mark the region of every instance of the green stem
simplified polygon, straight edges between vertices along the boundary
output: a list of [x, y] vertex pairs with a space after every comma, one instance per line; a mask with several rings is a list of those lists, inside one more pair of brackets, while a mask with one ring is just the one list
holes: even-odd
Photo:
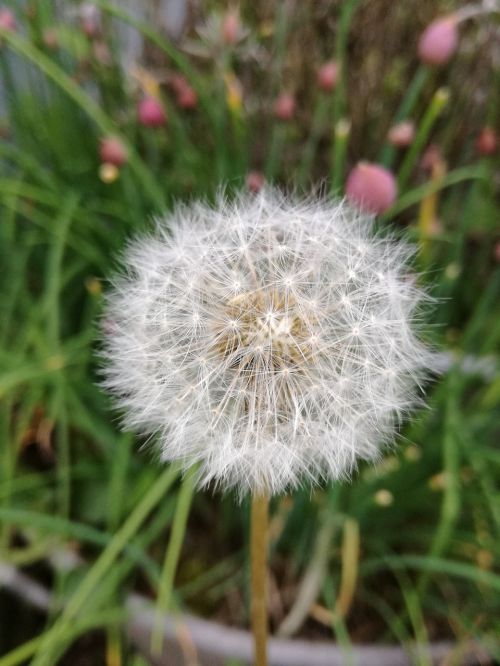
[[[336, 60], [338, 68], [338, 79], [335, 88], [333, 98], [333, 113], [332, 118], [333, 136], [331, 152], [331, 177], [332, 189], [335, 193], [342, 185], [344, 178], [343, 172], [339, 173], [339, 166], [343, 169], [343, 165], [345, 152], [345, 143], [337, 136], [338, 123], [346, 115], [347, 95], [346, 82], [347, 78], [346, 74], [347, 66], [347, 44], [350, 25], [354, 14], [361, 0], [347, 0], [343, 3], [338, 25], [338, 32], [336, 38]], [[339, 157], [339, 151], [343, 154]]]
[[343, 187], [345, 166], [345, 161], [348, 141], [350, 133], [350, 121], [341, 118], [336, 124], [335, 129], [335, 149], [333, 157], [332, 188], [333, 193], [337, 195], [341, 193]]
[[190, 508], [195, 488], [195, 471], [193, 468], [184, 479], [180, 490], [173, 520], [170, 539], [167, 547], [164, 564], [159, 587], [155, 616], [155, 621], [151, 637], [151, 649], [154, 655], [162, 654], [163, 644], [162, 618], [165, 612], [169, 609], [170, 605], [175, 575], [183, 542]]
[[[443, 472], [445, 476], [445, 484], [439, 523], [429, 550], [428, 557], [432, 559], [440, 557], [445, 551], [449, 543], [460, 509], [460, 452], [457, 434], [458, 424], [458, 410], [456, 390], [457, 380], [457, 372], [455, 371], [448, 376], [448, 392], [447, 397], [443, 441]], [[421, 600], [424, 596], [429, 582], [429, 575], [426, 571], [419, 580], [417, 587]]]
[[403, 191], [411, 175], [417, 159], [420, 156], [421, 152], [427, 141], [433, 126], [446, 104], [449, 98], [449, 93], [445, 88], [441, 88], [436, 91], [428, 108], [425, 113], [421, 122], [418, 127], [417, 133], [401, 165], [398, 176], [398, 187], [400, 192]]
[[393, 206], [383, 215], [381, 219], [388, 220], [394, 217], [403, 211], [418, 203], [425, 198], [441, 190], [464, 181], [475, 180], [485, 180], [487, 177], [487, 171], [481, 166], [471, 166], [461, 167], [449, 172], [444, 178], [438, 181], [432, 181], [420, 186], [413, 188], [398, 198], [397, 203]]
[[327, 96], [323, 94], [319, 102], [316, 106], [312, 119], [310, 135], [303, 151], [303, 155], [298, 172], [297, 181], [300, 188], [305, 188], [307, 177], [311, 178], [311, 173], [313, 162], [315, 156], [318, 143], [322, 132], [323, 132], [328, 111], [329, 100]]
[[268, 154], [268, 158], [265, 170], [266, 177], [271, 183], [274, 179], [278, 171], [278, 166], [283, 154], [283, 150], [286, 140], [287, 127], [283, 121], [279, 121], [273, 129], [270, 148]]
[[[397, 111], [394, 117], [392, 124], [396, 124], [408, 118], [416, 106], [418, 99], [430, 76], [430, 69], [422, 64], [417, 70]], [[381, 154], [379, 161], [387, 168], [392, 168], [396, 154], [396, 148], [391, 145], [386, 145]]]
[[[272, 61], [271, 80], [271, 94], [274, 100], [279, 90], [282, 68], [286, 51], [286, 38], [288, 30], [288, 3], [283, 2], [278, 5], [278, 14], [275, 22], [276, 26], [274, 37], [274, 56]], [[283, 121], [275, 119], [271, 131], [270, 146], [264, 170], [267, 179], [271, 181], [275, 178], [277, 170], [278, 163], [281, 157], [286, 135], [286, 129], [283, 125]]]
[[62, 635], [76, 618], [99, 584], [103, 579], [125, 547], [130, 541], [154, 507], [160, 502], [178, 475], [178, 470], [176, 466], [171, 466], [163, 472], [114, 536], [109, 544], [91, 568], [73, 594], [58, 620], [46, 634], [33, 661], [31, 666], [53, 666], [53, 652]]

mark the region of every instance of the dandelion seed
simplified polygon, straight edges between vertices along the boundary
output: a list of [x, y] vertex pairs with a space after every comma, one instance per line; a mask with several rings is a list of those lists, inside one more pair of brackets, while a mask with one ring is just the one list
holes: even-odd
[[390, 442], [401, 419], [416, 403], [418, 389], [430, 363], [427, 349], [418, 338], [419, 308], [425, 295], [404, 273], [413, 248], [393, 238], [374, 236], [372, 217], [352, 209], [344, 201], [290, 198], [266, 186], [257, 194], [241, 193], [231, 202], [221, 195], [214, 207], [199, 202], [177, 206], [169, 216], [158, 221], [155, 233], [132, 241], [125, 257], [126, 272], [109, 295], [105, 320], [111, 323], [105, 336], [105, 384], [118, 398], [128, 426], [145, 433], [157, 433], [162, 460], [181, 460], [186, 468], [197, 463], [200, 486], [214, 483], [223, 489], [236, 488], [240, 494], [274, 494], [300, 485], [349, 477], [360, 459], [377, 459], [384, 443]]

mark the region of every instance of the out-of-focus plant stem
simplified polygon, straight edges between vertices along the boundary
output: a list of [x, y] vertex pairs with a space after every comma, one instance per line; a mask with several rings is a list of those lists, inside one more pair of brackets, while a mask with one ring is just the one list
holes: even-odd
[[338, 68], [338, 78], [333, 94], [332, 135], [331, 163], [331, 188], [335, 194], [343, 185], [345, 175], [344, 171], [345, 141], [337, 135], [338, 124], [346, 115], [347, 94], [346, 90], [347, 52], [347, 44], [350, 25], [354, 14], [362, 0], [348, 0], [343, 2], [338, 25], [338, 31], [336, 37], [336, 50], [335, 57]]
[[267, 655], [267, 636], [268, 630], [267, 607], [267, 562], [269, 527], [269, 520], [268, 511], [269, 499], [266, 494], [252, 496], [251, 511], [251, 537], [250, 542], [251, 554], [251, 606], [252, 628], [254, 640], [254, 666], [267, 666], [268, 662]]
[[398, 175], [398, 187], [400, 192], [404, 190], [411, 175], [416, 162], [422, 151], [428, 139], [433, 126], [437, 119], [448, 102], [449, 96], [448, 89], [440, 88], [436, 92], [418, 127], [416, 135], [401, 165]]
[[[424, 65], [420, 65], [415, 74], [408, 87], [405, 95], [393, 119], [392, 124], [396, 124], [409, 118], [414, 109], [423, 90], [430, 76], [430, 69]], [[382, 151], [379, 160], [381, 164], [390, 169], [393, 165], [396, 154], [396, 149], [394, 146], [387, 144]]]

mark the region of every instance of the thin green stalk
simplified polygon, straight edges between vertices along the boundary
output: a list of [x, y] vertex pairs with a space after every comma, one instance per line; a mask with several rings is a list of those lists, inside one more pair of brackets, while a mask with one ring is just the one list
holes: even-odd
[[[46, 274], [45, 297], [45, 310], [47, 314], [46, 336], [50, 351], [56, 358], [61, 352], [60, 323], [60, 304], [64, 251], [71, 221], [79, 202], [79, 196], [71, 192], [61, 207], [61, 214], [54, 222], [54, 226], [57, 230], [48, 256]], [[70, 457], [68, 425], [65, 401], [64, 377], [61, 372], [53, 376], [56, 383], [52, 417], [56, 421], [57, 443], [57, 465], [59, 481], [58, 487], [60, 498], [60, 511], [63, 516], [68, 516], [70, 508]]]
[[[131, 454], [131, 449], [134, 439], [130, 433], [127, 433], [114, 442], [114, 453], [111, 464], [110, 481], [108, 488], [107, 505], [107, 522], [109, 531], [112, 533], [116, 531], [122, 518], [124, 510], [125, 489], [128, 467]], [[116, 659], [113, 659], [112, 655], [121, 655], [121, 634], [118, 628], [113, 626], [107, 629], [107, 652], [109, 664], [116, 663]], [[112, 598], [115, 603], [120, 595], [113, 593]]]
[[488, 282], [480, 296], [479, 301], [472, 317], [469, 321], [462, 337], [462, 349], [469, 351], [473, 350], [476, 352], [481, 352], [486, 336], [479, 334], [483, 325], [488, 312], [492, 310], [498, 301], [498, 295], [500, 288], [500, 268], [496, 268], [492, 273]]
[[116, 443], [115, 455], [113, 455], [107, 501], [108, 507], [108, 526], [110, 531], [116, 530], [123, 516], [127, 476], [128, 467], [131, 455], [131, 448], [134, 442], [134, 438], [128, 433], [120, 437]]
[[306, 185], [307, 178], [311, 179], [311, 171], [319, 140], [324, 129], [327, 117], [329, 104], [329, 97], [323, 93], [315, 109], [312, 120], [311, 129], [308, 140], [304, 148], [301, 162], [298, 170], [297, 181], [300, 188], [304, 188]]
[[345, 163], [348, 141], [350, 133], [350, 122], [345, 119], [340, 119], [337, 123], [334, 130], [335, 144], [335, 149], [333, 157], [332, 190], [334, 194], [340, 194], [344, 183]]
[[[443, 434], [443, 472], [445, 476], [444, 492], [441, 507], [439, 522], [429, 549], [428, 557], [433, 558], [439, 557], [446, 551], [458, 518], [461, 504], [460, 489], [460, 468], [461, 456], [457, 434], [459, 427], [459, 414], [457, 400], [457, 386], [458, 378], [456, 370], [449, 374], [447, 381], [448, 385], [445, 419]], [[417, 586], [420, 598], [424, 597], [429, 581], [429, 574], [425, 572], [421, 577]]]
[[368, 559], [363, 562], [360, 568], [361, 573], [366, 576], [377, 574], [382, 571], [414, 569], [418, 571], [430, 574], [437, 574], [460, 578], [478, 585], [482, 585], [496, 592], [500, 592], [500, 575], [492, 571], [481, 569], [475, 564], [437, 557], [411, 555], [387, 556], [379, 558]]
[[25, 171], [31, 174], [33, 178], [40, 181], [40, 185], [47, 187], [55, 191], [57, 186], [53, 174], [46, 169], [45, 166], [30, 153], [20, 149], [17, 145], [4, 142], [0, 142], [0, 155], [8, 160], [10, 160], [18, 166], [20, 170]]
[[333, 538], [338, 525], [338, 516], [331, 511], [329, 506], [323, 513], [312, 551], [310, 561], [299, 585], [292, 608], [278, 628], [278, 635], [288, 637], [297, 633], [307, 618], [311, 607], [317, 600], [329, 563]]
[[283, 121], [279, 121], [274, 127], [272, 132], [271, 143], [268, 154], [266, 167], [265, 168], [265, 174], [267, 179], [272, 182], [275, 178], [278, 172], [278, 166], [283, 154], [283, 150], [286, 140], [287, 126]]
[[164, 614], [170, 607], [175, 575], [183, 542], [190, 508], [195, 488], [195, 470], [191, 469], [184, 479], [179, 493], [171, 530], [171, 534], [167, 548], [159, 587], [155, 613], [155, 621], [151, 637], [151, 649], [154, 655], [161, 655], [163, 647], [163, 633], [162, 621]]
[[[278, 12], [275, 24], [276, 28], [274, 36], [274, 54], [272, 62], [271, 81], [271, 94], [274, 100], [279, 90], [282, 69], [286, 51], [286, 39], [288, 31], [288, 16], [289, 6], [287, 2], [283, 2], [278, 5]], [[286, 136], [286, 128], [281, 120], [275, 119], [273, 125], [271, 132], [270, 145], [264, 170], [266, 176], [268, 180], [272, 181], [276, 176], [278, 163], [281, 159]]]
[[176, 466], [170, 466], [163, 472], [133, 511], [91, 568], [75, 591], [55, 624], [49, 629], [40, 645], [31, 666], [53, 666], [53, 652], [62, 635], [66, 632], [91, 596], [93, 592], [106, 575], [126, 546], [137, 532], [149, 514], [165, 495], [168, 490], [178, 476], [178, 470]]
[[405, 571], [396, 571], [394, 573], [399, 585], [406, 609], [407, 616], [409, 619], [413, 631], [415, 642], [418, 647], [415, 656], [417, 666], [432, 666], [432, 661], [428, 650], [429, 640], [429, 636], [425, 624], [423, 611], [421, 603], [421, 598]]
[[398, 186], [400, 193], [404, 190], [411, 175], [416, 162], [422, 151], [427, 141], [433, 126], [439, 116], [447, 103], [449, 98], [449, 93], [447, 89], [440, 88], [435, 93], [418, 127], [416, 135], [401, 165], [398, 175]]
[[347, 45], [350, 26], [355, 12], [361, 0], [346, 0], [342, 5], [336, 38], [336, 60], [338, 68], [338, 79], [334, 90], [332, 124], [333, 132], [331, 154], [331, 183], [333, 194], [343, 185], [344, 178], [343, 165], [345, 150], [345, 142], [337, 134], [339, 121], [346, 116], [347, 98], [346, 80], [347, 62]]
[[[352, 644], [345, 621], [341, 614], [332, 611], [331, 618], [331, 623], [332, 631], [339, 646], [342, 656], [342, 663], [346, 666], [354, 666], [354, 657], [352, 653]], [[335, 607], [336, 600], [335, 596], [335, 585], [333, 577], [328, 573], [325, 577], [325, 583], [323, 586], [323, 593], [327, 606], [332, 609]]]
[[[417, 70], [413, 78], [408, 87], [405, 95], [393, 119], [392, 124], [396, 124], [409, 118], [417, 103], [418, 99], [428, 80], [430, 75], [430, 70], [426, 65], [421, 65]], [[393, 164], [397, 152], [394, 146], [387, 144], [384, 148], [379, 159], [380, 163], [387, 168], [391, 168]]]
[[383, 215], [381, 219], [388, 220], [421, 201], [425, 198], [441, 190], [464, 181], [475, 180], [485, 180], [487, 177], [487, 171], [480, 165], [460, 167], [451, 171], [442, 179], [438, 181], [431, 181], [420, 186], [414, 188], [403, 194], [398, 199], [397, 203], [393, 206]]
[[[4, 443], [0, 470], [2, 485], [5, 489], [1, 504], [3, 508], [8, 508], [10, 504], [12, 491], [12, 482], [15, 474], [16, 458], [14, 448], [14, 443], [10, 439], [10, 430], [9, 426], [13, 407], [13, 399], [9, 397], [8, 399], [2, 399], [0, 406], [0, 433], [1, 441]], [[0, 551], [7, 551], [10, 543], [11, 525], [2, 521], [0, 535]]]

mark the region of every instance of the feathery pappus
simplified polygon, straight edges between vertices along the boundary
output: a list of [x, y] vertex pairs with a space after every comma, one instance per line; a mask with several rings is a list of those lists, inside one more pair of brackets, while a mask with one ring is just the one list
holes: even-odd
[[158, 222], [152, 234], [131, 241], [124, 259], [125, 273], [116, 279], [107, 301], [105, 343], [105, 386], [118, 398], [126, 426], [145, 434], [156, 434], [163, 461], [180, 460], [186, 468], [197, 463], [200, 486], [213, 483], [223, 489], [234, 487], [241, 493], [276, 493], [304, 484], [349, 477], [359, 459], [376, 459], [383, 445], [392, 440], [400, 419], [418, 402], [419, 388], [430, 362], [430, 352], [420, 339], [421, 305], [427, 296], [408, 269], [414, 248], [392, 236], [375, 234], [373, 217], [351, 207], [343, 199], [291, 197], [271, 187], [254, 194], [242, 193], [231, 199], [221, 193], [213, 206], [201, 201], [180, 205]]

